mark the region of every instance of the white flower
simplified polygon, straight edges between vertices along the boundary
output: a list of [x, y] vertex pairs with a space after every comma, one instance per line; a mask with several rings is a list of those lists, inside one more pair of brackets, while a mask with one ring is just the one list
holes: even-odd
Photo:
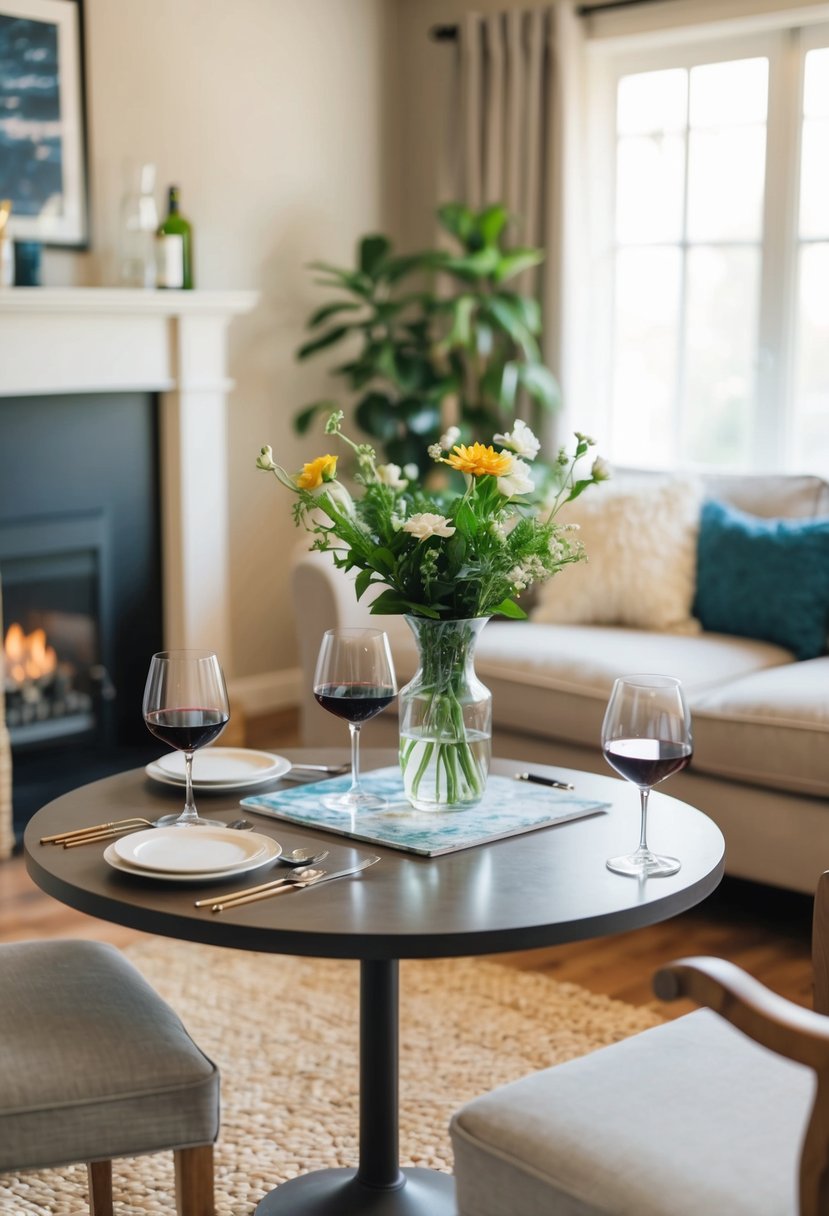
[[416, 480], [419, 474], [418, 464], [413, 463], [408, 463], [402, 467], [403, 476], [410, 481]]
[[506, 497], [510, 498], [532, 492], [535, 486], [531, 476], [530, 466], [520, 459], [513, 457], [510, 467], [506, 473], [497, 478], [498, 491]]
[[394, 531], [398, 532], [403, 528], [405, 520], [402, 516], [392, 513], [390, 517], [390, 522]]
[[493, 438], [493, 442], [511, 450], [521, 457], [531, 460], [535, 458], [540, 448], [540, 442], [531, 430], [523, 420], [517, 419], [514, 425], [513, 431], [502, 434], [496, 434]]
[[597, 456], [594, 460], [591, 469], [591, 474], [594, 480], [598, 482], [608, 480], [611, 476], [611, 472], [609, 464], [604, 458]]
[[256, 467], [266, 471], [272, 471], [278, 467], [273, 458], [272, 446], [267, 445], [262, 447], [256, 461]]
[[403, 526], [403, 530], [412, 534], [420, 541], [426, 540], [433, 536], [448, 537], [454, 535], [455, 529], [444, 516], [429, 512], [412, 515]]
[[443, 457], [443, 450], [439, 442], [431, 445], [427, 448], [427, 452], [430, 458], [436, 461], [441, 461]]
[[460, 428], [454, 425], [449, 427], [440, 439], [440, 445], [443, 450], [448, 451], [452, 449], [457, 444], [461, 434]]
[[377, 478], [379, 482], [395, 490], [404, 490], [408, 484], [408, 480], [401, 476], [402, 471], [399, 465], [392, 463], [377, 466], [376, 471]]

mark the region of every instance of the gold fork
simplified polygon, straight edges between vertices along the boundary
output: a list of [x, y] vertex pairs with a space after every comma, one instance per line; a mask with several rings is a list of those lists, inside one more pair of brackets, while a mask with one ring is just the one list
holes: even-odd
[[40, 844], [65, 844], [72, 841], [79, 843], [85, 842], [87, 838], [92, 839], [133, 829], [142, 826], [153, 827], [152, 821], [138, 817], [125, 819], [62, 832], [40, 838]]

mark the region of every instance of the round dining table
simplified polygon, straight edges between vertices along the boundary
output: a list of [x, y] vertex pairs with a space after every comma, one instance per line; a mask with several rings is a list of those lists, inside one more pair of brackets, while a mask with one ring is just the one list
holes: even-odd
[[[606, 858], [629, 850], [639, 836], [638, 793], [617, 778], [534, 765], [536, 771], [572, 784], [579, 797], [608, 804], [601, 813], [434, 857], [421, 856], [290, 823], [243, 808], [258, 832], [278, 840], [284, 847], [328, 848], [327, 869], [340, 869], [373, 853], [382, 860], [361, 874], [218, 912], [194, 905], [197, 898], [221, 893], [228, 883], [181, 884], [119, 872], [106, 863], [100, 843], [68, 849], [40, 843], [42, 837], [133, 815], [153, 821], [181, 802], [181, 790], [152, 781], [139, 768], [66, 793], [37, 812], [26, 827], [24, 847], [27, 870], [36, 884], [55, 899], [92, 916], [163, 936], [249, 950], [360, 961], [360, 1099], [358, 1164], [353, 1168], [319, 1170], [297, 1176], [264, 1195], [255, 1216], [456, 1216], [452, 1176], [425, 1168], [400, 1168], [398, 1142], [398, 960], [469, 956], [545, 947], [626, 931], [665, 920], [701, 902], [720, 883], [724, 866], [724, 838], [717, 827], [703, 812], [658, 791], [650, 797], [651, 847], [670, 851], [682, 861], [677, 875], [639, 880], [614, 874], [605, 865]], [[202, 812], [229, 823], [240, 815], [238, 792], [198, 793]], [[345, 751], [286, 750], [293, 763], [334, 763], [346, 758]], [[365, 771], [396, 763], [392, 752], [366, 749], [362, 760]], [[512, 776], [527, 765], [493, 759], [492, 772]], [[262, 882], [254, 872], [232, 889]], [[270, 793], [283, 787], [284, 778], [264, 787]]]

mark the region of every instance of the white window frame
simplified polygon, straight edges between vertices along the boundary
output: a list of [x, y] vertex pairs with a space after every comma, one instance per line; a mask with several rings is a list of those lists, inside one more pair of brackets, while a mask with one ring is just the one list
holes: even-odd
[[[799, 172], [804, 63], [807, 50], [829, 45], [829, 20], [783, 29], [779, 14], [771, 29], [707, 27], [698, 37], [688, 30], [681, 41], [675, 29], [663, 34], [587, 43], [587, 128], [590, 336], [590, 374], [585, 387], [590, 428], [613, 453], [612, 404], [614, 226], [616, 137], [616, 95], [620, 77], [634, 73], [761, 56], [769, 61], [769, 99], [767, 119], [766, 174], [761, 244], [761, 275], [755, 368], [754, 417], [749, 467], [757, 472], [792, 468], [794, 389], [796, 358], [794, 326], [797, 294]], [[675, 436], [680, 437], [682, 350], [673, 400]], [[693, 468], [678, 452], [676, 439], [671, 467]], [[683, 276], [688, 245], [683, 239]]]

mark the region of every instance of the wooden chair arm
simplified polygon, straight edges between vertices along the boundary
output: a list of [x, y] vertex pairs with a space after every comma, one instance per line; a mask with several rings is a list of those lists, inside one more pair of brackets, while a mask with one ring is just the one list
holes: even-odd
[[699, 957], [678, 960], [659, 970], [654, 977], [653, 986], [657, 996], [667, 1001], [686, 996], [698, 1003], [711, 1008], [756, 1042], [787, 1058], [811, 1067], [819, 1073], [829, 1070], [829, 1017], [798, 1006], [774, 993], [733, 964], [718, 958]]

